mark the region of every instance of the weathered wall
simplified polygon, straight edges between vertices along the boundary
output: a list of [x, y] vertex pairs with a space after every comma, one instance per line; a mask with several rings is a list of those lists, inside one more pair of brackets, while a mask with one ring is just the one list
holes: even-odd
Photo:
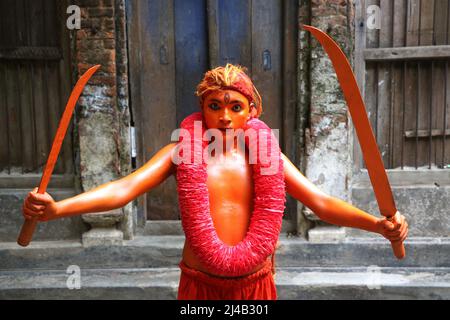
[[[127, 67], [125, 17], [124, 0], [79, 0], [75, 2], [82, 10], [81, 29], [76, 32], [75, 58], [78, 75], [82, 74], [92, 65], [101, 64], [102, 66], [88, 83], [82, 96], [79, 101], [79, 107], [77, 115], [77, 123], [79, 143], [80, 174], [83, 191], [87, 191], [99, 185], [116, 179], [131, 172], [131, 165], [129, 135], [130, 117], [128, 105]], [[127, 206], [124, 210], [115, 211], [116, 219], [127, 238], [132, 237], [131, 207]], [[93, 219], [101, 220], [101, 216]], [[90, 224], [93, 218], [88, 218]]]
[[[329, 58], [320, 45], [315, 39], [311, 39], [310, 46], [311, 57], [310, 62], [310, 100], [309, 121], [305, 135], [305, 149], [306, 153], [305, 168], [306, 176], [323, 191], [346, 201], [350, 199], [349, 183], [351, 178], [351, 148], [352, 142], [346, 105], [333, 67]], [[332, 1], [315, 0], [311, 2], [311, 24], [327, 32], [339, 43], [349, 58], [353, 55], [353, 1], [336, 0]], [[318, 219], [311, 211], [306, 208], [305, 213], [312, 220]]]

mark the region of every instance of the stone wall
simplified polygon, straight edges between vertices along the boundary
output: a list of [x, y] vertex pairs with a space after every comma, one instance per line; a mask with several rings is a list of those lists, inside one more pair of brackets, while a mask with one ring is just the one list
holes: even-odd
[[[310, 44], [310, 105], [308, 123], [305, 133], [305, 163], [304, 168], [307, 178], [325, 192], [331, 195], [346, 201], [350, 200], [351, 161], [352, 139], [346, 105], [334, 69], [328, 56], [317, 41], [311, 37]], [[318, 0], [311, 0], [310, 5], [310, 20], [312, 25], [323, 30], [332, 36], [340, 45], [350, 59], [353, 53], [353, 22], [354, 16], [353, 1], [336, 0], [332, 1]], [[326, 226], [309, 209], [305, 209], [306, 216], [311, 220], [316, 221], [316, 227], [308, 232], [310, 240], [315, 241], [341, 239], [344, 235], [343, 230], [338, 228], [330, 228], [322, 229], [318, 226]], [[332, 237], [321, 237], [327, 234]]]
[[[76, 70], [79, 76], [92, 66], [99, 63], [101, 67], [88, 83], [83, 94], [80, 98], [77, 116], [81, 184], [83, 191], [87, 191], [99, 185], [119, 178], [130, 173], [131, 166], [129, 134], [130, 118], [128, 103], [128, 88], [126, 38], [126, 30], [124, 0], [79, 0], [74, 3], [81, 8], [81, 29], [76, 32], [75, 56]], [[83, 219], [96, 229], [109, 230], [110, 236], [114, 236], [114, 241], [121, 241], [122, 234], [115, 227], [119, 227], [127, 239], [132, 236], [132, 211], [130, 205], [122, 209], [115, 210], [107, 215], [92, 214], [83, 216]], [[91, 230], [90, 236], [96, 239], [108, 237], [104, 234], [98, 234]]]

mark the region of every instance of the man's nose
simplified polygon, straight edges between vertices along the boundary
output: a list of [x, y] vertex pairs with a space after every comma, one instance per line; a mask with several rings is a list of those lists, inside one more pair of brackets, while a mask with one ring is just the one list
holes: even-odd
[[219, 120], [222, 122], [227, 123], [231, 122], [231, 119], [229, 115], [227, 110], [225, 109], [221, 116], [220, 116]]

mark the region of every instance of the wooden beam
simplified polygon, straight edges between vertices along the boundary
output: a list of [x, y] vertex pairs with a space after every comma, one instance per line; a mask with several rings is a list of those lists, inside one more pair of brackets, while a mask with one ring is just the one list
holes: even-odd
[[60, 47], [0, 47], [0, 59], [19, 60], [62, 60], [62, 53]]
[[[410, 131], [405, 131], [404, 134], [405, 138], [413, 138], [417, 137], [421, 138], [425, 138], [430, 136], [430, 134], [429, 130], [419, 130], [418, 129], [417, 134], [415, 130], [408, 130]], [[442, 129], [433, 129], [431, 133], [432, 138], [433, 137], [440, 137], [444, 136], [444, 133]], [[446, 129], [445, 132], [445, 136], [450, 136], [450, 129]]]
[[450, 59], [450, 45], [440, 45], [438, 46], [422, 46], [406, 47], [384, 48], [380, 48], [364, 49], [363, 52], [365, 62], [372, 61], [398, 61], [415, 60], [438, 59]]

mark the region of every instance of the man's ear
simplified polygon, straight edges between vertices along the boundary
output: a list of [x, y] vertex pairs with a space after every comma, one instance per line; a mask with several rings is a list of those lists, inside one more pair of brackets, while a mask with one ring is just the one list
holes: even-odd
[[257, 117], [257, 110], [256, 106], [254, 102], [253, 102], [251, 103], [250, 104], [250, 114], [251, 118], [253, 118]]

